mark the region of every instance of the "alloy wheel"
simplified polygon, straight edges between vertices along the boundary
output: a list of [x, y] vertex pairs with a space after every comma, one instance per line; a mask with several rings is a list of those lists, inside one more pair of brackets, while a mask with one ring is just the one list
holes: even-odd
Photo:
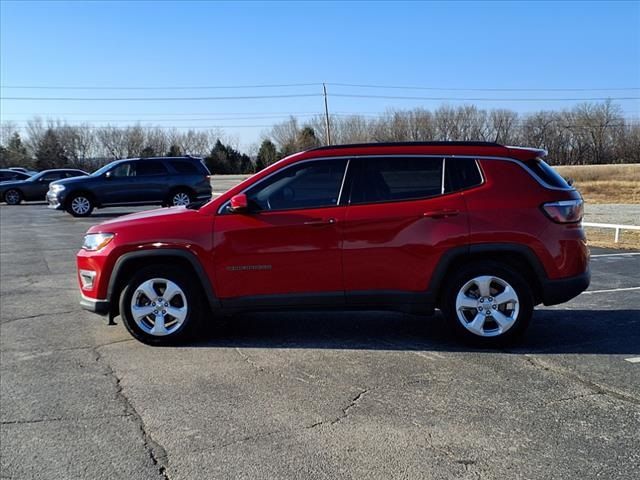
[[191, 201], [189, 196], [187, 193], [183, 192], [177, 192], [179, 193], [174, 194], [172, 198], [172, 202], [173, 206], [185, 206], [189, 205]]
[[78, 215], [86, 215], [90, 211], [91, 207], [90, 201], [86, 197], [78, 196], [73, 199], [71, 204], [71, 208], [74, 213]]
[[460, 288], [455, 300], [457, 317], [462, 326], [475, 335], [482, 337], [493, 337], [501, 335], [507, 331], [516, 323], [520, 309], [520, 301], [514, 288], [507, 282], [499, 277], [482, 275], [471, 279]]
[[16, 190], [9, 190], [5, 195], [5, 200], [7, 204], [12, 205], [16, 205], [20, 203], [21, 197], [20, 193]]
[[145, 281], [136, 288], [131, 299], [131, 314], [138, 327], [146, 333], [155, 336], [166, 336], [178, 331], [185, 321], [188, 311], [188, 306], [186, 296], [182, 289], [175, 283], [167, 279], [159, 278], [154, 278]]

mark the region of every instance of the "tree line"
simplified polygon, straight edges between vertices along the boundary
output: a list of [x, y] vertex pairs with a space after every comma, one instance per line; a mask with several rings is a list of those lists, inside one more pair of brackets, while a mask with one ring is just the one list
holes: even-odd
[[[456, 107], [444, 105], [434, 111], [422, 108], [403, 110], [391, 109], [376, 118], [359, 115], [332, 115], [329, 119], [332, 144], [371, 142], [417, 141], [490, 141], [508, 145], [519, 145], [543, 148], [549, 151], [549, 161], [556, 165], [569, 165], [619, 163], [640, 163], [640, 122], [625, 120], [620, 106], [607, 101], [600, 103], [584, 103], [570, 109], [522, 114], [506, 109], [483, 110], [471, 105]], [[327, 144], [325, 116], [318, 115], [303, 123], [294, 116], [273, 126], [254, 149], [255, 155], [242, 154], [219, 130], [186, 130], [143, 127], [139, 125], [123, 127], [112, 126], [70, 125], [60, 122], [44, 122], [37, 118], [27, 123], [22, 135], [14, 125], [5, 122], [0, 130], [0, 167], [25, 166], [37, 169], [72, 167], [92, 170], [114, 159], [137, 157], [191, 155], [203, 157], [213, 174], [253, 173], [292, 153]]]

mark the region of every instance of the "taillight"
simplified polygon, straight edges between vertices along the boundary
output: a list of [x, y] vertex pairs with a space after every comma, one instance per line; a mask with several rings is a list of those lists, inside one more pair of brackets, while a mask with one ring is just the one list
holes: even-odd
[[568, 200], [546, 203], [542, 205], [542, 209], [550, 219], [557, 223], [575, 223], [581, 221], [583, 216], [583, 201], [580, 199], [576, 199], [572, 200]]

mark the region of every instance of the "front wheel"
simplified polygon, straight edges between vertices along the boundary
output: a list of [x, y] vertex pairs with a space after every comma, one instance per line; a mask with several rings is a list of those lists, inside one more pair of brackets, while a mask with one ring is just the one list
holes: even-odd
[[5, 193], [4, 198], [5, 202], [9, 205], [17, 205], [21, 203], [23, 197], [20, 191], [15, 189], [10, 189]]
[[197, 283], [180, 269], [168, 265], [166, 266], [151, 266], [141, 270], [131, 279], [122, 291], [120, 298], [120, 313], [125, 326], [132, 336], [144, 343], [152, 345], [165, 345], [178, 343], [189, 338], [197, 330], [202, 310], [202, 299]]
[[527, 327], [533, 312], [533, 295], [531, 286], [523, 276], [509, 266], [494, 262], [488, 261], [472, 264], [457, 271], [446, 284], [441, 304], [441, 308], [447, 320], [459, 336], [468, 341], [485, 346], [500, 346], [515, 340]]
[[92, 212], [94, 208], [93, 201], [87, 196], [82, 194], [78, 194], [70, 198], [68, 202], [67, 210], [72, 216], [77, 217], [85, 217], [89, 216]]

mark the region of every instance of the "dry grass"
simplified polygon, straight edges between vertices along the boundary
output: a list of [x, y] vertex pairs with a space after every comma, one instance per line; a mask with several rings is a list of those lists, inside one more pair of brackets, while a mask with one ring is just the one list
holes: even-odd
[[583, 195], [586, 202], [594, 204], [604, 203], [640, 204], [640, 164], [628, 164], [626, 165], [597, 165], [575, 166], [558, 166], [554, 167], [563, 177], [574, 179], [574, 185]]
[[626, 249], [640, 249], [640, 231], [634, 231], [624, 230], [620, 232], [619, 243], [614, 243], [614, 230], [610, 229], [604, 229], [593, 227], [584, 227], [587, 235], [588, 245], [591, 246]]

